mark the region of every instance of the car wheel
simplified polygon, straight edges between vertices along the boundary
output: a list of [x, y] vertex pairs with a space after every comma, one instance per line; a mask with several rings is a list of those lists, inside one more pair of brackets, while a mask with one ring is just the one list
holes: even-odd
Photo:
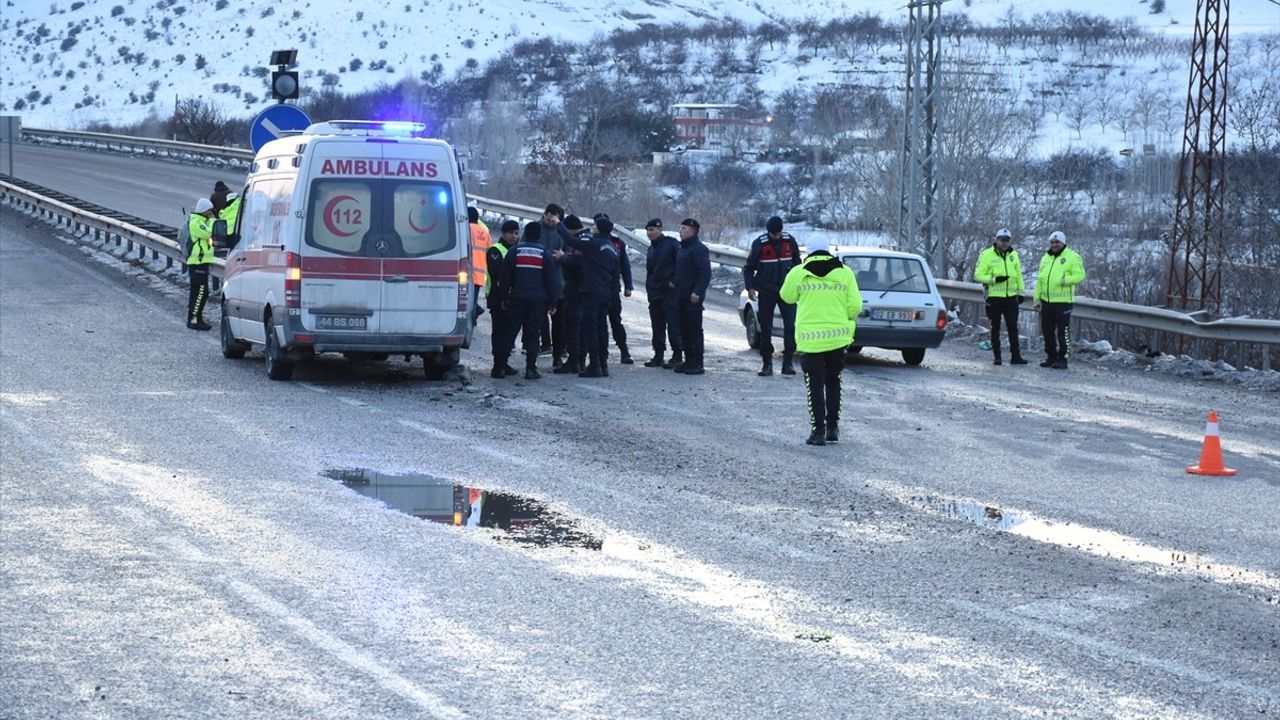
[[743, 317], [743, 321], [745, 328], [747, 341], [750, 349], [759, 349], [760, 343], [760, 334], [759, 327], [754, 310], [749, 306], [744, 310]]
[[902, 357], [906, 364], [913, 366], [917, 366], [921, 364], [925, 356], [926, 349], [922, 348], [901, 349]]
[[291, 380], [294, 369], [294, 364], [286, 359], [278, 343], [270, 314], [267, 314], [264, 319], [265, 348], [264, 352], [266, 369], [268, 377], [273, 380]]
[[247, 348], [246, 344], [238, 340], [232, 335], [225, 307], [224, 306], [220, 326], [220, 334], [221, 348], [224, 358], [231, 359], [237, 359], [241, 358], [245, 355]]

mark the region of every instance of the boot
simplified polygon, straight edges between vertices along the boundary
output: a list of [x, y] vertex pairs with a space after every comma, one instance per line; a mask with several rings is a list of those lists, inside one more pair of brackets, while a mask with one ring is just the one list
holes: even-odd
[[757, 374], [762, 377], [773, 376], [772, 356], [767, 355], [762, 357], [762, 368]]
[[552, 366], [553, 370], [558, 369], [563, 366], [564, 362], [560, 355], [554, 355]]
[[577, 355], [570, 355], [568, 361], [553, 369], [553, 374], [578, 374], [582, 369], [578, 359]]
[[1059, 357], [1056, 361], [1052, 363], [1051, 368], [1056, 369], [1064, 370], [1068, 369], [1068, 363], [1066, 357]]
[[663, 363], [662, 366], [665, 369], [674, 369], [683, 363], [683, 353], [679, 350], [675, 350], [670, 359]]
[[704, 365], [700, 362], [687, 361], [676, 368], [676, 372], [688, 375], [700, 375], [705, 373]]
[[993, 346], [993, 364], [998, 366], [1003, 364], [1001, 352], [998, 348]]
[[783, 361], [781, 372], [784, 375], [795, 375], [796, 372], [793, 366], [793, 354], [784, 352]]
[[212, 329], [212, 326], [201, 319], [187, 322], [187, 328], [200, 331], [207, 331]]
[[825, 439], [827, 443], [837, 443], [839, 440], [839, 435], [837, 426], [833, 424], [827, 427], [825, 434]]
[[1049, 356], [1039, 364], [1040, 367], [1045, 368], [1049, 368], [1053, 366], [1055, 362], [1055, 358], [1053, 356]]
[[506, 369], [506, 363], [496, 360], [490, 374], [491, 378], [496, 379], [503, 379], [507, 376]]
[[504, 370], [506, 376], [513, 376], [519, 374], [518, 370], [509, 364], [504, 364]]
[[577, 376], [584, 378], [598, 378], [604, 376], [599, 365], [596, 363], [589, 363], [586, 368], [579, 372]]
[[1012, 365], [1025, 365], [1029, 363], [1019, 354], [1013, 354], [1010, 363]]
[[661, 352], [655, 352], [653, 358], [643, 363], [644, 367], [655, 368], [664, 366], [664, 354]]
[[602, 354], [601, 359], [599, 365], [602, 378], [603, 377], [609, 377], [608, 364], [608, 358], [607, 354]]
[[526, 367], [524, 378], [527, 380], [535, 380], [541, 378], [540, 374], [536, 367], [536, 366], [531, 365]]
[[807, 445], [823, 446], [826, 444], [825, 433], [823, 429], [814, 429], [806, 441]]
[[620, 356], [620, 363], [629, 365], [634, 364], [634, 360], [629, 352], [628, 345], [624, 342], [619, 344]]

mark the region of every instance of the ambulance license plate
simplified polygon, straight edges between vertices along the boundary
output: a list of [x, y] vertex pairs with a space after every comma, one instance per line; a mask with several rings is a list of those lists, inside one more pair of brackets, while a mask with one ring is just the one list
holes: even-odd
[[316, 330], [342, 330], [363, 331], [367, 329], [367, 317], [359, 317], [328, 315], [316, 315]]

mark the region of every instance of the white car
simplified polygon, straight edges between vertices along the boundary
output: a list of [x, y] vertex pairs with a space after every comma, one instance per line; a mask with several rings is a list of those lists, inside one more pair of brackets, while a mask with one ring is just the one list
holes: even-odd
[[[907, 365], [920, 365], [927, 349], [939, 347], [943, 339], [948, 316], [945, 305], [927, 263], [920, 255], [890, 249], [859, 247], [834, 247], [829, 250], [853, 271], [863, 300], [863, 309], [856, 321], [854, 341], [847, 351], [857, 354], [864, 347], [878, 347], [900, 351]], [[754, 350], [760, 346], [760, 329], [757, 320], [757, 303], [750, 300], [745, 289], [739, 297], [739, 315], [744, 325], [749, 346]], [[781, 316], [775, 313], [773, 334], [778, 337], [783, 331]]]

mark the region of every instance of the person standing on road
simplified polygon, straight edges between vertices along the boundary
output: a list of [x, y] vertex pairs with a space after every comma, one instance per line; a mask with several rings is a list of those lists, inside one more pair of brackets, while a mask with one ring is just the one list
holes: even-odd
[[[551, 352], [553, 356], [553, 369], [561, 367], [566, 349], [568, 333], [577, 329], [566, 324], [561, 304], [557, 304], [557, 312], [548, 316], [544, 321], [541, 353]], [[545, 208], [541, 219], [542, 244], [553, 257], [555, 252], [564, 250], [564, 238], [568, 233], [563, 226], [565, 211], [557, 203], [550, 203]], [[560, 274], [560, 266], [553, 264], [553, 271]]]
[[[581, 311], [582, 307], [583, 253], [571, 244], [566, 243], [564, 249], [553, 251], [552, 255], [560, 269], [564, 284], [563, 300], [557, 315], [565, 329], [564, 347], [567, 354], [560, 367], [552, 369], [555, 374], [577, 374], [586, 368], [586, 351], [582, 343]], [[563, 221], [563, 227], [576, 238], [585, 241], [591, 237], [591, 233], [577, 216], [570, 214]]]
[[484, 312], [479, 303], [480, 295], [486, 284], [488, 275], [487, 268], [487, 253], [493, 243], [489, 229], [480, 219], [478, 208], [468, 206], [467, 211], [470, 231], [473, 293], [473, 300], [474, 308], [472, 318], [473, 327], [477, 324], [479, 316]]
[[201, 197], [196, 202], [194, 211], [188, 221], [189, 248], [185, 263], [187, 267], [190, 281], [187, 317], [187, 327], [194, 330], [207, 331], [213, 327], [203, 319], [203, 312], [209, 292], [209, 267], [215, 259], [212, 241], [213, 220], [216, 212], [212, 201], [208, 198]]
[[1087, 277], [1080, 255], [1066, 246], [1066, 235], [1061, 231], [1054, 231], [1049, 238], [1049, 248], [1040, 261], [1035, 292], [1036, 308], [1040, 311], [1046, 358], [1039, 366], [1067, 370], [1071, 342], [1069, 325], [1073, 308], [1075, 287]]
[[704, 350], [703, 319], [704, 301], [710, 282], [711, 273], [709, 251], [699, 238], [700, 225], [696, 219], [688, 218], [682, 221], [679, 230], [681, 242], [676, 261], [676, 268], [673, 282], [681, 324], [681, 335], [684, 351], [684, 362], [673, 368], [678, 374], [699, 375], [704, 373]]
[[975, 267], [974, 276], [976, 281], [984, 286], [986, 298], [986, 313], [991, 326], [991, 343], [993, 354], [993, 364], [1002, 365], [1000, 326], [1002, 317], [1009, 336], [1011, 365], [1023, 365], [1028, 363], [1021, 355], [1018, 324], [1019, 306], [1024, 300], [1024, 283], [1021, 263], [1017, 251], [1011, 248], [1011, 232], [1003, 228], [997, 231], [993, 244], [982, 251]]
[[[646, 258], [646, 275], [645, 280], [652, 334], [653, 359], [644, 362], [644, 367], [669, 367], [683, 362], [683, 346], [681, 341], [678, 306], [673, 288], [678, 240], [662, 233], [663, 224], [660, 218], [653, 218], [646, 223], [646, 233], [650, 243]], [[671, 365], [664, 364], [667, 339], [672, 351]]]
[[[611, 295], [607, 315], [613, 339], [620, 352], [620, 364], [634, 364], [627, 343], [627, 334], [621, 318], [622, 305], [621, 296], [631, 297], [634, 288], [630, 263], [625, 243], [621, 238], [611, 233], [609, 239], [619, 257], [619, 272], [614, 291]], [[602, 218], [608, 218], [607, 213], [599, 213], [593, 219], [597, 221]]]
[[805, 443], [812, 445], [823, 445], [839, 440], [838, 425], [841, 409], [841, 382], [846, 348], [853, 343], [856, 327], [855, 319], [862, 310], [862, 300], [853, 271], [827, 250], [816, 250], [788, 273], [779, 293], [781, 299], [796, 306], [796, 339], [806, 386], [811, 432]]
[[510, 307], [511, 287], [506, 283], [510, 280], [503, 271], [509, 251], [517, 244], [520, 226], [516, 220], [508, 220], [501, 225], [499, 242], [492, 245], [486, 253], [486, 273], [485, 294], [491, 317], [492, 330], [491, 341], [494, 364], [491, 373], [491, 378], [500, 379], [517, 374], [517, 370], [509, 365], [509, 359], [518, 330], [517, 323]]
[[520, 322], [526, 359], [525, 379], [532, 380], [542, 377], [537, 369], [537, 359], [540, 352], [544, 320], [547, 315], [554, 315], [562, 291], [561, 278], [550, 253], [541, 243], [543, 227], [537, 221], [525, 225], [523, 237], [515, 247], [507, 253], [504, 271], [510, 288], [510, 305], [514, 316]]
[[608, 314], [609, 296], [616, 293], [619, 269], [617, 252], [609, 238], [614, 227], [608, 216], [600, 216], [595, 222], [594, 231], [588, 238], [565, 236], [565, 243], [581, 252], [583, 269], [581, 290], [580, 347], [589, 359], [588, 365], [579, 373], [579, 377], [598, 377], [607, 376]]
[[794, 305], [781, 300], [778, 293], [789, 272], [801, 263], [798, 245], [794, 237], [783, 231], [783, 220], [773, 215], [766, 223], [766, 232], [753, 240], [743, 271], [744, 285], [751, 300], [759, 302], [756, 317], [759, 324], [759, 348], [762, 358], [762, 366], [758, 376], [773, 376], [773, 326], [775, 307], [781, 316], [784, 330], [782, 375], [794, 375], [793, 357], [796, 350], [794, 325], [796, 309]]

